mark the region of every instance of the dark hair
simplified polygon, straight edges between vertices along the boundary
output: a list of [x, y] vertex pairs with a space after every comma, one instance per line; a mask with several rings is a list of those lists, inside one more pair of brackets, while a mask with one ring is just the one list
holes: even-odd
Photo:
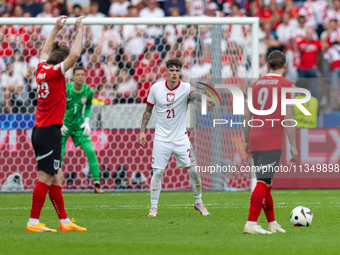
[[127, 8], [127, 10], [136, 9], [137, 9], [137, 7], [133, 5], [129, 5]]
[[54, 43], [53, 41], [52, 49], [46, 62], [48, 64], [55, 65], [65, 60], [65, 58], [69, 55], [70, 51], [70, 49], [65, 45], [58, 43], [60, 42], [55, 41]]
[[182, 68], [183, 64], [181, 60], [177, 58], [175, 58], [168, 60], [166, 63], [166, 67], [167, 69], [173, 66], [175, 66], [181, 68]]
[[75, 72], [78, 70], [83, 70], [85, 74], [85, 68], [81, 66], [76, 66], [73, 70], [73, 75], [75, 75]]
[[78, 4], [74, 4], [72, 8], [73, 8], [73, 10], [76, 8], [82, 9], [82, 7]]
[[286, 63], [286, 57], [284, 53], [278, 50], [274, 50], [274, 51], [270, 53], [268, 57], [268, 61], [269, 69], [272, 70], [277, 70], [283, 68], [283, 67]]
[[239, 11], [240, 9], [240, 5], [237, 3], [233, 3], [231, 6], [231, 8], [235, 6], [236, 7], [237, 7]]

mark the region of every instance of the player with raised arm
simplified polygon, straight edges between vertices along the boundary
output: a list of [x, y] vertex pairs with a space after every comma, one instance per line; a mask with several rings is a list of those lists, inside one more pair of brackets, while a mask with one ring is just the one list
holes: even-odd
[[[248, 219], [243, 230], [245, 234], [270, 234], [279, 232], [283, 233], [287, 232], [276, 222], [274, 214], [274, 205], [271, 193], [272, 181], [274, 174], [273, 167], [278, 166], [279, 164], [282, 151], [283, 129], [281, 122], [285, 119], [286, 130], [291, 146], [292, 162], [296, 161], [298, 157], [298, 153], [296, 148], [294, 115], [293, 112], [294, 105], [286, 105], [286, 115], [281, 115], [281, 89], [285, 87], [296, 87], [293, 83], [283, 77], [287, 66], [285, 54], [277, 50], [268, 55], [268, 65], [269, 73], [261, 78], [251, 85], [252, 91], [252, 104], [255, 109], [267, 110], [271, 108], [274, 88], [277, 88], [277, 108], [272, 114], [266, 115], [260, 115], [252, 114], [246, 104], [245, 108], [244, 121], [245, 124], [243, 129], [245, 142], [245, 149], [247, 153], [251, 153], [254, 160], [254, 165], [258, 167], [257, 178], [257, 184], [250, 197], [250, 206]], [[269, 226], [268, 231], [264, 230], [261, 226], [257, 225], [257, 221], [263, 207]], [[264, 125], [260, 127], [249, 127], [247, 122], [253, 118], [263, 121]], [[289, 99], [293, 96], [287, 93], [286, 98]]]
[[55, 41], [58, 31], [62, 29], [66, 21], [67, 16], [60, 16], [51, 34], [45, 43], [41, 51], [40, 60], [36, 73], [36, 80], [38, 84], [37, 91], [37, 97], [38, 103], [37, 107], [35, 124], [32, 133], [32, 143], [35, 153], [39, 172], [38, 181], [33, 191], [30, 217], [26, 227], [26, 232], [57, 232], [57, 230], [48, 228], [43, 224], [39, 222], [40, 214], [46, 198], [47, 192], [60, 220], [60, 231], [86, 231], [86, 229], [78, 226], [69, 219], [65, 211], [62, 189], [63, 174], [60, 168], [61, 150], [61, 144], [62, 140], [60, 128], [62, 128], [66, 105], [66, 84], [64, 75], [67, 70], [71, 68], [74, 64], [79, 59], [82, 48], [82, 34], [83, 28], [82, 19], [85, 17], [78, 17], [75, 23], [77, 31], [74, 43], [71, 50], [66, 46]]
[[[210, 214], [205, 207], [202, 201], [202, 192], [200, 176], [196, 168], [196, 161], [187, 132], [185, 124], [185, 118], [188, 101], [193, 98], [201, 102], [201, 95], [188, 83], [183, 82], [179, 80], [183, 63], [177, 58], [166, 61], [166, 68], [167, 80], [153, 84], [150, 90], [143, 115], [141, 128], [139, 136], [139, 144], [144, 148], [146, 139], [145, 130], [152, 114], [153, 107], [156, 107], [157, 120], [153, 145], [152, 160], [152, 164], [153, 174], [150, 187], [151, 199], [151, 209], [148, 217], [156, 217], [158, 209], [158, 202], [161, 189], [161, 180], [163, 173], [172, 153], [174, 153], [178, 166], [185, 166], [189, 175], [189, 181], [193, 191], [195, 200], [194, 208], [204, 216], [209, 216]], [[215, 105], [211, 98], [207, 98], [207, 102], [210, 107]]]
[[[75, 146], [81, 146], [87, 157], [88, 157], [90, 170], [94, 180], [95, 187], [94, 189], [95, 193], [104, 193], [104, 191], [100, 189], [99, 176], [100, 178], [99, 166], [98, 162], [90, 136], [89, 137], [91, 131], [90, 124], [91, 109], [92, 105], [93, 93], [92, 89], [88, 86], [84, 84], [85, 78], [85, 69], [82, 67], [75, 67], [73, 70], [73, 82], [66, 84], [66, 90], [67, 100], [66, 111], [64, 120], [64, 124], [61, 129], [62, 137], [62, 141], [61, 162], [62, 164], [66, 145], [69, 136], [71, 136]], [[83, 118], [83, 110], [85, 107], [84, 116]]]

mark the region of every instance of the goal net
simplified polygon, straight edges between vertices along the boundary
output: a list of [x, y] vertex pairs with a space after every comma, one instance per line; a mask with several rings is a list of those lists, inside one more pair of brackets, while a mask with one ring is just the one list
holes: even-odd
[[[84, 19], [83, 51], [77, 65], [85, 67], [86, 73], [86, 82], [94, 91], [91, 120], [91, 137], [100, 166], [100, 179], [102, 187], [109, 190], [122, 189], [149, 189], [152, 173], [151, 165], [152, 145], [156, 117], [154, 112], [148, 125], [145, 148], [141, 148], [138, 143], [139, 130], [147, 96], [151, 85], [157, 81], [166, 79], [165, 63], [168, 59], [176, 57], [183, 61], [182, 81], [189, 82], [208, 97], [212, 90], [208, 89], [204, 92], [199, 82], [213, 86], [220, 83], [243, 79], [235, 85], [248, 84], [245, 78], [258, 78], [258, 18], [212, 18], [112, 18]], [[40, 50], [53, 27], [56, 19], [44, 18], [2, 18], [0, 22], [0, 71], [1, 75], [0, 128], [0, 185], [2, 191], [15, 190], [32, 190], [38, 178], [36, 161], [31, 142], [31, 135], [35, 117], [37, 84], [35, 80], [35, 74], [39, 59]], [[200, 103], [190, 101], [186, 122], [188, 131], [199, 166], [233, 166], [238, 167], [252, 163], [244, 151], [244, 144], [241, 126], [229, 127], [223, 124], [213, 129], [212, 120], [232, 118], [232, 102], [227, 91], [217, 90], [222, 99], [222, 105], [208, 110], [206, 115], [202, 115]], [[64, 188], [77, 190], [92, 189], [93, 183], [86, 156], [80, 147], [76, 147], [69, 137], [63, 162]], [[226, 190], [243, 190], [250, 189], [251, 181], [250, 173], [229, 173], [221, 171], [200, 171], [203, 189]], [[177, 167], [176, 159], [172, 155], [164, 174], [162, 184], [163, 189], [174, 190], [190, 189], [189, 180], [186, 169]], [[74, 18], [70, 18], [56, 38], [59, 42], [71, 47], [75, 36]], [[72, 69], [65, 74], [66, 82], [72, 82]], [[234, 116], [237, 120], [241, 121], [242, 116]]]

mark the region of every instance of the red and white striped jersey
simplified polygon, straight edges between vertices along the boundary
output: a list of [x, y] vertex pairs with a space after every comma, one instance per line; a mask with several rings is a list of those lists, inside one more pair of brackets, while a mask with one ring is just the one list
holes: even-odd
[[306, 26], [316, 28], [318, 24], [323, 23], [328, 7], [328, 3], [324, 0], [317, 0], [315, 1], [309, 0], [305, 2], [304, 2], [299, 11], [299, 15], [305, 16], [306, 20]]
[[324, 25], [328, 23], [331, 20], [338, 20], [336, 21], [340, 22], [340, 8], [339, 10], [329, 9], [326, 14], [326, 16], [324, 20]]
[[331, 66], [331, 70], [340, 69], [340, 45], [334, 45], [334, 46], [328, 49], [324, 56], [327, 61], [328, 59], [328, 62]]

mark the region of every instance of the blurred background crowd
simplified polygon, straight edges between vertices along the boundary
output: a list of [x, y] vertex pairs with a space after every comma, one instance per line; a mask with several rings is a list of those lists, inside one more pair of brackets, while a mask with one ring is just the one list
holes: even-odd
[[[260, 57], [260, 76], [267, 73], [266, 58], [271, 51], [280, 50], [286, 53], [288, 64], [286, 77], [295, 82], [300, 78], [333, 78], [321, 80], [311, 79], [299, 85], [308, 88], [319, 101], [319, 106], [332, 110], [338, 110], [339, 106], [340, 48], [340, 0], [327, 1], [323, 0], [296, 1], [290, 0], [186, 0], [99, 0], [95, 1], [85, 0], [0, 0], [0, 9], [1, 17], [36, 17], [45, 18], [63, 15], [74, 17], [82, 15], [93, 18], [110, 17], [175, 17], [179, 16], [242, 17], [251, 16], [260, 18], [259, 49], [251, 49], [250, 26], [244, 25], [230, 25], [220, 26], [221, 37], [215, 38], [211, 26], [177, 25], [156, 26], [136, 25], [98, 25], [84, 26], [83, 51], [77, 65], [83, 66], [86, 71], [86, 83], [94, 89], [94, 103], [99, 104], [135, 103], [145, 102], [150, 86], [155, 82], [165, 78], [165, 62], [170, 58], [179, 57], [184, 62], [182, 80], [187, 81], [191, 78], [211, 78], [212, 55], [216, 54], [221, 56], [222, 69], [221, 74], [223, 78], [251, 78], [251, 68], [250, 55], [252, 50], [258, 50]], [[34, 26], [8, 25], [0, 27], [0, 111], [4, 113], [33, 112], [36, 105], [35, 95], [36, 91], [35, 71], [39, 61], [39, 52], [43, 43], [53, 29], [53, 25]], [[65, 26], [57, 37], [59, 41], [71, 47], [75, 34], [75, 26]], [[221, 41], [220, 53], [211, 47], [213, 39]], [[72, 81], [72, 69], [66, 73], [67, 82]]]

